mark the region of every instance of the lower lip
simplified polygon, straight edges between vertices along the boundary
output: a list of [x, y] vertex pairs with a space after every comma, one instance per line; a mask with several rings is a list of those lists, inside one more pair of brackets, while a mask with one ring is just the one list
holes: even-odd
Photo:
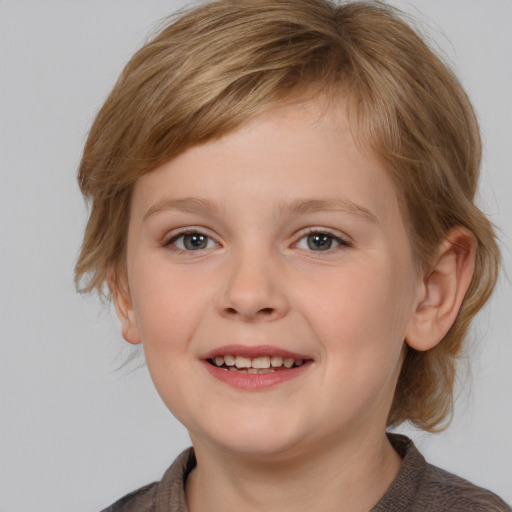
[[294, 379], [303, 374], [311, 366], [311, 361], [307, 361], [302, 366], [284, 370], [279, 370], [269, 373], [252, 374], [248, 373], [231, 371], [216, 367], [206, 361], [202, 361], [205, 367], [213, 377], [235, 388], [247, 391], [258, 391], [274, 387]]

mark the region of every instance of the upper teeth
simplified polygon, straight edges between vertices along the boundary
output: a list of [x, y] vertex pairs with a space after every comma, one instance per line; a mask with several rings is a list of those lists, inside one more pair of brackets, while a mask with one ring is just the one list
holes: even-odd
[[297, 359], [278, 356], [260, 356], [252, 358], [241, 356], [226, 355], [224, 356], [216, 356], [212, 361], [219, 367], [224, 365], [230, 367], [235, 367], [241, 369], [246, 369], [250, 368], [259, 369], [278, 368], [282, 366], [289, 369], [295, 366], [300, 366], [304, 363], [304, 359]]

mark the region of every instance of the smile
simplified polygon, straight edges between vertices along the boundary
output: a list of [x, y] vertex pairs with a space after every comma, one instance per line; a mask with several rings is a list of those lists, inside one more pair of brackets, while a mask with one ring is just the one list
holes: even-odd
[[209, 373], [217, 379], [232, 387], [248, 391], [256, 391], [274, 387], [280, 384], [296, 379], [312, 366], [313, 359], [305, 355], [294, 353], [271, 346], [250, 347], [241, 345], [231, 345], [215, 350], [203, 355], [201, 359]]
[[240, 355], [227, 355], [223, 356], [217, 356], [207, 360], [211, 365], [228, 371], [239, 372], [243, 372], [253, 374], [260, 374], [271, 373], [288, 369], [299, 367], [304, 364], [304, 359], [296, 359], [291, 357], [273, 356], [259, 356], [252, 358]]

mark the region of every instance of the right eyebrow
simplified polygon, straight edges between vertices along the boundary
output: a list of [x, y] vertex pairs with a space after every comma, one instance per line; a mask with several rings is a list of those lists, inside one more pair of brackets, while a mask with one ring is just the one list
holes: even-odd
[[166, 199], [158, 202], [152, 205], [145, 214], [143, 218], [143, 221], [152, 216], [163, 211], [174, 210], [189, 213], [203, 214], [205, 213], [211, 215], [219, 213], [221, 209], [218, 204], [209, 200], [205, 199], [190, 197], [184, 197], [186, 198]]
[[373, 223], [378, 224], [377, 216], [365, 206], [358, 204], [348, 198], [342, 197], [333, 197], [321, 198], [301, 198], [294, 200], [289, 203], [284, 202], [278, 205], [278, 210], [280, 213], [289, 212], [296, 214], [303, 214], [314, 213], [323, 211], [342, 212], [353, 215], [360, 218]]

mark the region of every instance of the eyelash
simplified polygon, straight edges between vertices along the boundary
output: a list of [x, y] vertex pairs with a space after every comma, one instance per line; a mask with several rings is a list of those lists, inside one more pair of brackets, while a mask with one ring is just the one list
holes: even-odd
[[293, 246], [300, 248], [299, 243], [303, 240], [307, 239], [312, 236], [318, 236], [323, 235], [332, 242], [334, 242], [338, 245], [334, 247], [329, 246], [327, 249], [321, 250], [316, 251], [311, 249], [308, 242], [308, 249], [303, 249], [309, 252], [316, 252], [320, 253], [325, 252], [332, 252], [333, 250], [347, 248], [352, 247], [351, 242], [324, 229], [313, 228], [309, 228]]
[[[347, 240], [335, 235], [327, 230], [325, 230], [314, 228], [310, 228], [292, 246], [310, 252], [316, 252], [320, 253], [325, 252], [331, 252], [336, 249], [352, 247], [352, 244]], [[218, 248], [219, 244], [214, 239], [205, 233], [198, 229], [189, 229], [176, 234], [166, 241], [164, 245], [167, 247], [172, 246], [172, 250], [181, 253], [188, 253], [213, 248], [208, 246], [212, 241]], [[193, 249], [188, 249], [185, 247], [180, 247], [176, 245], [178, 240], [183, 239], [188, 235], [194, 235], [202, 237], [206, 240], [206, 246]], [[330, 241], [330, 245], [325, 249], [313, 250], [307, 241], [308, 248], [300, 247], [299, 245], [302, 240], [307, 240], [310, 236], [318, 236], [325, 235], [324, 241]], [[333, 242], [337, 244], [334, 248], [331, 246]]]
[[198, 229], [189, 229], [176, 234], [166, 241], [164, 245], [168, 247], [172, 246], [172, 250], [182, 253], [192, 252], [199, 251], [206, 249], [211, 249], [212, 247], [197, 248], [196, 250], [192, 249], [182, 248], [177, 246], [176, 243], [179, 240], [189, 235], [195, 235], [203, 237], [207, 240], [207, 244], [212, 241], [216, 246], [220, 246], [214, 239], [205, 233]]

